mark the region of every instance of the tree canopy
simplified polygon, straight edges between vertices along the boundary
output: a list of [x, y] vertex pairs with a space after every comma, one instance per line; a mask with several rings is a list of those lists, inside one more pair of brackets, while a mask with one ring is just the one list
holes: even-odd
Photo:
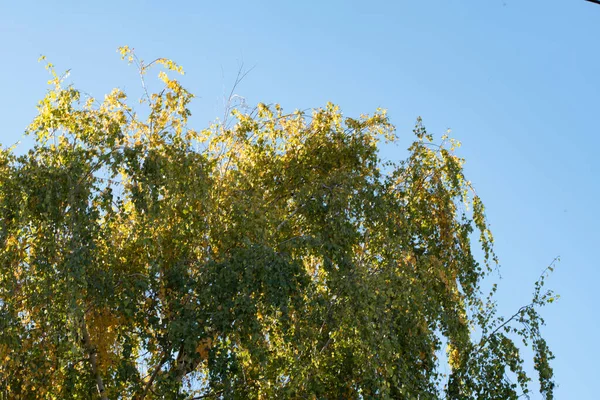
[[[540, 332], [539, 306], [555, 299], [543, 289], [544, 273], [535, 286], [532, 302], [507, 319], [497, 315], [493, 287], [489, 295], [480, 288], [485, 277], [497, 267], [483, 205], [463, 173], [463, 160], [454, 153], [459, 143], [445, 136], [437, 143], [418, 119], [407, 159], [385, 162], [379, 157], [378, 142], [399, 140], [384, 110], [348, 119], [333, 103], [309, 112], [284, 112], [280, 106], [260, 104], [252, 110], [231, 110], [231, 118], [199, 131], [188, 126], [192, 96], [171, 74], [184, 72], [177, 64], [162, 58], [146, 64], [125, 46], [120, 54], [139, 69], [145, 91], [139, 105], [132, 107], [125, 93], [116, 88], [101, 101], [85, 96], [59, 76], [50, 63], [51, 85], [27, 131], [36, 141], [27, 153], [18, 155], [13, 148], [0, 147], [0, 392], [12, 399], [124, 399], [277, 398], [514, 399], [531, 392], [527, 364], [522, 355], [527, 346], [538, 375], [535, 379], [544, 398], [553, 399], [552, 355]], [[152, 94], [145, 79], [151, 67], [159, 68], [160, 89]]]

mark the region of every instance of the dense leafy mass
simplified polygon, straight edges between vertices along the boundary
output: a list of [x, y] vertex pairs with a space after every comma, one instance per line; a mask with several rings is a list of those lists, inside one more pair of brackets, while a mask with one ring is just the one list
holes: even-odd
[[[10, 399], [109, 399], [276, 398], [515, 399], [530, 392], [520, 341], [531, 347], [542, 395], [551, 400], [554, 386], [549, 360], [553, 357], [539, 331], [543, 322], [535, 310], [553, 298], [542, 290], [543, 279], [536, 284], [533, 300], [508, 319], [497, 317], [493, 299], [483, 294], [479, 284], [496, 264], [482, 204], [463, 175], [462, 160], [453, 153], [457, 143], [445, 137], [439, 146], [418, 121], [407, 159], [384, 164], [377, 153], [379, 140], [396, 141], [395, 132], [384, 111], [356, 119], [344, 118], [336, 106], [287, 114], [278, 106], [259, 105], [252, 111], [233, 110], [231, 119], [197, 132], [188, 127], [190, 93], [167, 74], [183, 70], [165, 58], [146, 64], [125, 46], [121, 54], [138, 67], [146, 89], [145, 75], [151, 66], [160, 67], [161, 90], [152, 94], [146, 92], [136, 111], [121, 90], [115, 90], [99, 102], [66, 85], [50, 63], [51, 85], [28, 131], [37, 144], [25, 154], [17, 156], [12, 148], [0, 148], [0, 391]], [[473, 256], [471, 240], [478, 237], [483, 252], [481, 263]]]

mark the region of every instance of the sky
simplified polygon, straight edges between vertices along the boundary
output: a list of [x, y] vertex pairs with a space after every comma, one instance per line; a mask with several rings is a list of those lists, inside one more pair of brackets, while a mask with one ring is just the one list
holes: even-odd
[[[598, 346], [600, 269], [597, 255], [600, 245], [598, 204], [600, 167], [596, 160], [600, 125], [600, 6], [581, 0], [561, 1], [557, 0], [303, 1], [113, 1], [0, 1], [0, 144], [9, 145], [17, 142], [36, 112], [35, 106], [45, 93], [48, 74], [37, 60], [43, 53], [60, 71], [71, 69], [71, 80], [77, 88], [99, 98], [116, 86], [130, 93], [139, 93], [139, 80], [133, 67], [121, 61], [115, 49], [128, 44], [146, 61], [161, 57], [172, 58], [187, 70], [183, 82], [197, 97], [192, 106], [192, 124], [201, 129], [223, 113], [223, 99], [230, 91], [240, 68], [252, 70], [234, 90], [249, 104], [277, 103], [290, 110], [323, 106], [329, 101], [339, 104], [347, 117], [372, 112], [379, 107], [386, 108], [400, 136], [400, 147], [384, 146], [381, 150], [385, 159], [400, 159], [412, 139], [411, 129], [419, 115], [430, 132], [439, 137], [449, 128], [462, 145], [458, 154], [467, 160], [466, 173], [485, 204], [501, 265], [499, 307], [507, 317], [529, 302], [536, 278], [557, 255], [561, 260], [547, 284], [562, 297], [544, 310], [545, 334], [556, 358], [557, 399], [596, 399]], [[26, 139], [18, 150], [26, 149]]]

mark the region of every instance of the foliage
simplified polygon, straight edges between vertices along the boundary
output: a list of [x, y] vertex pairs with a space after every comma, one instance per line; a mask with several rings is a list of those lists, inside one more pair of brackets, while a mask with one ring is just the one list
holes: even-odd
[[[445, 137], [439, 146], [418, 120], [408, 158], [395, 164], [383, 163], [377, 153], [379, 140], [396, 141], [395, 131], [383, 110], [357, 119], [345, 118], [332, 103], [309, 114], [297, 111], [286, 115], [280, 107], [260, 104], [251, 112], [232, 111], [233, 123], [219, 123], [199, 132], [188, 127], [188, 106], [193, 96], [167, 73], [184, 71], [165, 58], [146, 64], [125, 46], [121, 55], [137, 66], [146, 91], [145, 75], [150, 66], [160, 64], [161, 90], [141, 98], [143, 117], [128, 105], [126, 94], [116, 88], [100, 102], [83, 96], [47, 65], [53, 79], [28, 131], [36, 143], [25, 155], [16, 155], [12, 148], [0, 149], [0, 388], [10, 399], [169, 398], [380, 398], [515, 399], [530, 391], [518, 340], [532, 347], [543, 396], [551, 400], [554, 386], [549, 360], [553, 357], [539, 331], [543, 321], [535, 310], [552, 299], [538, 281], [532, 303], [507, 320], [497, 317], [493, 297], [483, 295], [479, 285], [496, 264], [482, 203], [462, 174], [463, 161], [453, 153], [458, 143]], [[483, 265], [473, 256], [471, 242], [475, 230], [483, 250]]]

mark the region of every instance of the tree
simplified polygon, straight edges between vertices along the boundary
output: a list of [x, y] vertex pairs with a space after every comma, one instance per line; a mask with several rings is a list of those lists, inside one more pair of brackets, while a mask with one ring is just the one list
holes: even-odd
[[[446, 137], [437, 145], [418, 119], [407, 160], [384, 164], [378, 156], [378, 142], [398, 140], [384, 110], [355, 119], [344, 117], [332, 103], [309, 114], [298, 111], [287, 114], [278, 106], [259, 105], [250, 112], [232, 111], [232, 121], [196, 131], [188, 127], [188, 104], [194, 97], [166, 73], [184, 71], [166, 58], [145, 64], [126, 46], [120, 53], [138, 68], [143, 84], [150, 66], [161, 66], [162, 90], [142, 97], [143, 111], [134, 111], [123, 92], [115, 88], [102, 102], [84, 98], [47, 64], [53, 79], [28, 132], [36, 143], [26, 154], [16, 155], [12, 147], [0, 150], [0, 389], [10, 399], [100, 398], [104, 399], [279, 398], [379, 398], [516, 399], [530, 390], [518, 340], [532, 347], [542, 395], [553, 398], [552, 355], [540, 333], [539, 307], [554, 298], [542, 289], [545, 272], [535, 287], [533, 301], [507, 320], [497, 316], [493, 294], [485, 295], [479, 285], [496, 264], [483, 205], [462, 173], [463, 160], [453, 153], [458, 143]], [[471, 249], [475, 231], [483, 251], [482, 263], [477, 261]]]

